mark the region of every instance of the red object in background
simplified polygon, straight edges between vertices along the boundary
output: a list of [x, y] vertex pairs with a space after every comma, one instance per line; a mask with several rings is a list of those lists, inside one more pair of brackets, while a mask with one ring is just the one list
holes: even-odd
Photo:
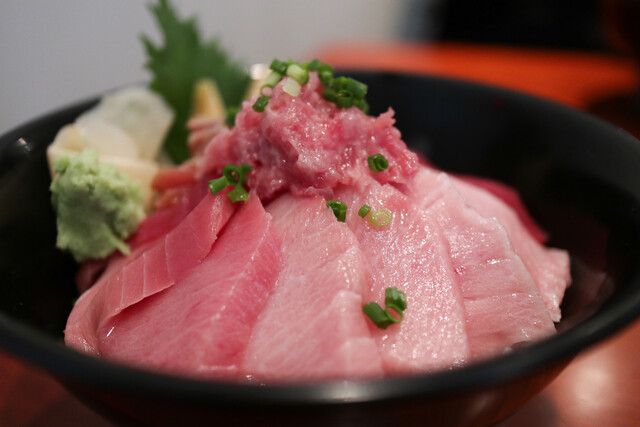
[[[315, 53], [321, 60], [343, 68], [373, 69], [444, 75], [511, 88], [547, 98], [578, 108], [587, 109], [595, 100], [617, 93], [628, 93], [637, 90], [637, 66], [633, 60], [619, 56], [571, 52], [453, 44], [391, 44], [383, 45], [341, 44]], [[640, 421], [640, 326], [637, 321], [619, 334], [581, 354], [566, 368], [552, 384], [514, 415], [500, 423], [498, 427], [557, 426], [600, 426], [617, 427], [637, 426]], [[33, 426], [106, 426], [111, 425], [84, 406], [45, 373], [0, 352], [0, 426], [28, 425]], [[640, 121], [622, 118], [610, 111], [609, 119], [618, 122], [635, 135], [640, 135]]]

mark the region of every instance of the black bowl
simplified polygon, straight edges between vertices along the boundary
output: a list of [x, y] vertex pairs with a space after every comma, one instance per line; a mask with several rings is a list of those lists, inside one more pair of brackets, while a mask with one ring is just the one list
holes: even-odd
[[50, 182], [44, 153], [58, 129], [95, 103], [96, 99], [68, 107], [19, 127], [0, 138], [0, 347], [31, 363], [44, 368], [89, 405], [116, 422], [139, 424], [231, 423], [242, 424], [372, 424], [487, 425], [513, 413], [551, 381], [578, 352], [620, 329], [640, 313], [640, 143], [624, 132], [583, 113], [536, 98], [504, 90], [453, 80], [418, 76], [380, 73], [351, 73], [369, 85], [372, 110], [375, 114], [394, 106], [405, 141], [443, 169], [495, 178], [517, 187], [537, 220], [550, 232], [551, 244], [570, 250], [574, 282], [566, 294], [558, 336], [500, 357], [451, 371], [373, 381], [345, 381], [313, 384], [264, 386], [190, 380], [138, 370], [90, 357], [63, 347], [62, 331], [76, 293], [73, 278], [76, 267], [70, 258], [54, 249], [55, 229], [48, 188]]

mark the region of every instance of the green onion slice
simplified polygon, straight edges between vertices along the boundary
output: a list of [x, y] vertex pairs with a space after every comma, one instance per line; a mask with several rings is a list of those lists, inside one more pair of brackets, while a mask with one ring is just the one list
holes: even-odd
[[370, 213], [368, 217], [369, 223], [375, 227], [382, 227], [388, 225], [392, 222], [393, 217], [391, 212], [387, 209], [378, 209]]
[[284, 92], [294, 97], [296, 97], [300, 94], [301, 88], [301, 86], [299, 82], [292, 78], [288, 78], [283, 85], [282, 88]]
[[249, 194], [245, 188], [241, 185], [237, 185], [227, 194], [231, 201], [234, 203], [242, 201], [246, 201], [248, 198]]
[[354, 105], [354, 101], [353, 97], [349, 94], [345, 94], [337, 97], [336, 98], [334, 102], [340, 108], [349, 108], [353, 106]]
[[376, 154], [368, 156], [367, 161], [370, 169], [375, 172], [379, 172], [388, 169], [388, 162], [386, 158], [381, 154]]
[[280, 74], [281, 75], [285, 75], [289, 64], [288, 62], [277, 60], [279, 59], [274, 59], [270, 65], [270, 69]]
[[226, 187], [226, 186], [231, 185], [228, 181], [226, 177], [223, 176], [223, 177], [213, 180], [208, 181], [209, 188], [212, 194], [214, 194], [214, 195]]
[[372, 208], [369, 205], [365, 204], [359, 209], [358, 214], [360, 217], [365, 218], [366, 216]]
[[265, 80], [265, 85], [270, 86], [268, 87], [273, 87], [279, 82], [282, 80], [283, 76], [282, 74], [276, 71], [272, 71], [267, 77]]
[[237, 185], [240, 181], [242, 170], [240, 166], [232, 165], [226, 165], [223, 170], [223, 175], [227, 180], [230, 184], [228, 185]]
[[390, 287], [385, 290], [385, 303], [386, 307], [391, 307], [400, 314], [407, 308], [406, 298], [406, 294], [394, 287]]
[[337, 200], [331, 200], [327, 202], [327, 206], [331, 208], [338, 221], [343, 222], [345, 222], [346, 216], [347, 207], [345, 203], [341, 201]]
[[252, 166], [247, 164], [243, 164], [239, 166], [235, 165], [228, 165], [223, 168], [223, 176], [217, 179], [208, 181], [209, 188], [212, 194], [216, 194], [227, 186], [235, 186], [227, 195], [233, 203], [247, 200], [249, 193], [244, 187], [248, 178], [248, 172], [252, 171]]
[[258, 97], [256, 101], [253, 106], [254, 111], [259, 112], [263, 112], [265, 108], [268, 104], [269, 100], [270, 97], [263, 95], [259, 97]]
[[368, 90], [367, 85], [349, 77], [345, 86], [345, 90], [353, 94], [353, 97], [357, 99], [363, 99], [366, 95]]
[[328, 88], [324, 90], [322, 95], [325, 100], [335, 103], [338, 97], [338, 93], [335, 90]]
[[286, 73], [287, 75], [295, 80], [300, 84], [303, 85], [307, 83], [309, 78], [309, 74], [307, 70], [303, 68], [299, 65], [294, 63], [288, 66]]
[[[362, 110], [367, 115], [370, 107], [364, 98], [368, 89], [367, 85], [349, 77], [334, 77], [333, 67], [316, 59], [309, 62], [298, 63], [292, 60], [284, 61], [274, 59], [270, 65], [271, 72], [265, 80], [265, 84], [261, 89], [260, 96], [254, 104], [253, 109], [257, 112], [263, 112], [269, 101], [269, 94], [264, 89], [268, 87], [272, 88], [281, 81], [284, 76], [288, 76], [301, 86], [307, 83], [309, 78], [309, 71], [316, 71], [322, 84], [323, 89], [322, 98], [334, 103], [340, 108], [349, 108], [354, 106]], [[301, 88], [287, 80], [288, 84], [285, 84], [285, 91], [292, 96], [297, 96]]]
[[363, 306], [363, 311], [374, 323], [378, 328], [385, 329], [392, 324], [397, 322], [396, 318], [392, 316], [378, 304], [374, 302], [369, 302]]
[[[385, 310], [376, 302], [369, 302], [363, 306], [363, 311], [374, 323], [378, 328], [385, 329], [392, 324], [399, 323], [403, 320], [403, 313], [407, 306], [406, 301], [406, 295], [401, 291], [394, 287], [385, 289]], [[397, 316], [391, 315], [390, 309], [394, 311]]]

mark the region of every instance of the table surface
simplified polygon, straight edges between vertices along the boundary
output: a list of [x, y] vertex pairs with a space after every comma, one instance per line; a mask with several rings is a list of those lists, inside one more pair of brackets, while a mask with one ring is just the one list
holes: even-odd
[[[636, 136], [640, 136], [640, 121], [626, 114], [609, 101], [618, 95], [637, 91], [638, 69], [630, 59], [612, 55], [457, 44], [342, 44], [318, 50], [315, 56], [337, 67], [361, 68], [444, 75], [502, 86], [541, 96], [578, 108], [593, 112], [624, 127]], [[500, 427], [531, 426], [634, 426], [640, 424], [640, 349], [640, 320], [616, 335], [579, 355], [552, 384], [514, 415], [500, 423]], [[44, 372], [20, 361], [8, 354], [0, 352], [0, 426], [26, 425], [35, 426], [107, 426], [111, 425], [87, 408]]]

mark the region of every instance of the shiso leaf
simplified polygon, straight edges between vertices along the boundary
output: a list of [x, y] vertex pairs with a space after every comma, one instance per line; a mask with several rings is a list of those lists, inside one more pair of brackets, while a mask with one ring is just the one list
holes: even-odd
[[207, 77], [215, 81], [219, 89], [226, 108], [237, 106], [241, 103], [250, 81], [246, 68], [239, 63], [232, 61], [215, 40], [202, 41], [195, 18], [180, 19], [168, 0], [160, 0], [156, 5], [148, 5], [162, 33], [163, 46], [157, 46], [145, 35], [140, 36], [147, 55], [145, 66], [152, 74], [150, 88], [160, 94], [175, 111], [175, 120], [163, 144], [164, 151], [174, 163], [181, 163], [190, 156], [186, 143], [188, 135], [186, 124], [191, 115], [193, 106], [193, 89], [198, 80]]

